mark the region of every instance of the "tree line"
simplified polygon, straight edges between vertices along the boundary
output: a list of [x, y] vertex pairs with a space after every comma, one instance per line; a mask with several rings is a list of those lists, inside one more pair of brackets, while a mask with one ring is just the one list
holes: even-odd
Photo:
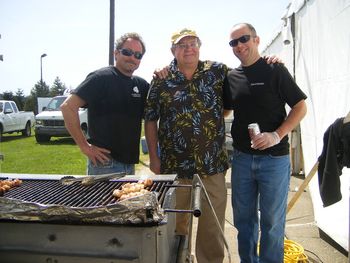
[[11, 100], [15, 101], [20, 111], [21, 110], [28, 111], [32, 111], [36, 114], [38, 113], [38, 109], [37, 98], [40, 97], [53, 97], [58, 95], [62, 95], [67, 88], [65, 84], [57, 77], [56, 77], [52, 86], [50, 87], [44, 82], [38, 81], [31, 90], [30, 95], [25, 96], [23, 90], [19, 89], [14, 93], [11, 91], [6, 91], [0, 94], [0, 99], [5, 100]]

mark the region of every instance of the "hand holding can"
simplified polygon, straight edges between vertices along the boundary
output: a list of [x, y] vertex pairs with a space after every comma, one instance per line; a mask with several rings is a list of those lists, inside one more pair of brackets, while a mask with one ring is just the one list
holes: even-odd
[[251, 147], [255, 149], [254, 143], [254, 139], [259, 133], [260, 135], [260, 128], [258, 123], [252, 123], [248, 125], [248, 130], [251, 141]]
[[252, 141], [253, 139], [256, 135], [260, 134], [260, 130], [259, 125], [258, 123], [252, 123], [248, 125], [248, 129], [249, 135], [251, 139]]
[[[274, 146], [280, 142], [280, 138], [277, 132], [276, 131], [272, 132], [267, 132], [261, 133], [260, 130], [259, 125], [256, 123], [252, 123], [248, 125], [248, 129], [251, 140], [251, 146], [253, 149], [264, 150], [273, 146]], [[255, 136], [260, 135], [257, 137]]]

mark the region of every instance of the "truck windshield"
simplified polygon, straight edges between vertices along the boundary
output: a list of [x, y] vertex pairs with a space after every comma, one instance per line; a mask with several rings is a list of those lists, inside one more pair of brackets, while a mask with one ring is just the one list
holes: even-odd
[[46, 110], [51, 111], [55, 111], [60, 110], [59, 108], [60, 106], [66, 98], [67, 97], [56, 97], [52, 99], [49, 103], [46, 109]]
[[0, 113], [3, 112], [3, 104], [4, 103], [0, 102]]

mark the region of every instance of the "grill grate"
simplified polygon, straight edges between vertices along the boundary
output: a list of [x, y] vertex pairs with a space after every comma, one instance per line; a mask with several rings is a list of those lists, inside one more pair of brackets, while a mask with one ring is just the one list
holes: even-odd
[[[22, 179], [22, 186], [13, 188], [4, 194], [4, 197], [16, 199], [28, 202], [33, 202], [48, 205], [61, 205], [73, 207], [89, 207], [104, 206], [117, 203], [116, 199], [111, 195], [115, 189], [121, 189], [122, 185], [129, 182], [127, 181], [111, 181], [101, 182], [88, 186], [84, 186], [77, 182], [76, 182], [71, 185], [63, 185], [57, 180]], [[160, 182], [154, 181], [152, 185], [148, 190], [159, 193], [158, 198], [159, 203], [162, 205], [169, 186], [172, 185], [173, 181], [162, 181]]]

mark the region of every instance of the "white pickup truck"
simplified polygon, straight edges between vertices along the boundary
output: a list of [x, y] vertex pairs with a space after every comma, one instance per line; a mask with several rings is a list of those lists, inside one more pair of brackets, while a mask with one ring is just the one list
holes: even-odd
[[0, 100], [0, 140], [3, 133], [22, 132], [22, 136], [31, 136], [31, 129], [34, 124], [34, 112], [29, 112], [19, 111], [17, 106], [14, 101], [4, 100]]
[[[64, 119], [61, 111], [60, 106], [67, 97], [68, 95], [59, 96], [53, 97], [46, 107], [44, 107], [42, 112], [41, 112], [35, 116], [35, 138], [38, 143], [46, 142], [50, 141], [51, 137], [69, 137], [70, 135], [65, 126]], [[86, 136], [88, 131], [88, 126], [87, 109], [80, 108], [79, 112], [80, 124], [83, 131]]]

